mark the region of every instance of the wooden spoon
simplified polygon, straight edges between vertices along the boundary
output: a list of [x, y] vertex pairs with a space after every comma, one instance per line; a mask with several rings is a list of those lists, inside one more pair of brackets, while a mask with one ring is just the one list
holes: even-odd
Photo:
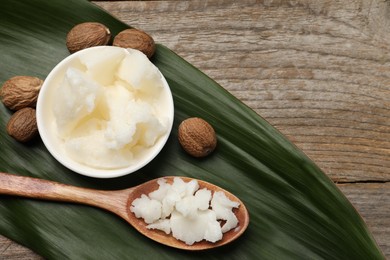
[[[244, 204], [235, 196], [219, 187], [204, 181], [197, 180], [201, 189], [206, 188], [212, 191], [223, 191], [230, 200], [240, 202], [240, 207], [233, 210], [239, 221], [238, 227], [223, 234], [222, 240], [212, 243], [203, 240], [190, 246], [161, 231], [155, 230], [150, 230], [146, 228], [147, 224], [141, 219], [136, 218], [134, 214], [130, 210], [130, 206], [133, 200], [139, 197], [143, 194], [148, 194], [152, 191], [158, 189], [157, 179], [152, 180], [132, 188], [121, 190], [110, 191], [89, 189], [72, 186], [50, 181], [35, 178], [19, 176], [6, 173], [0, 173], [0, 194], [12, 195], [45, 200], [50, 200], [84, 204], [104, 209], [114, 213], [123, 218], [142, 234], [160, 243], [176, 248], [188, 250], [203, 250], [218, 247], [226, 244], [238, 238], [246, 229], [249, 223], [249, 214]], [[164, 177], [168, 183], [172, 183], [174, 177]], [[185, 182], [189, 182], [192, 178], [181, 177]]]

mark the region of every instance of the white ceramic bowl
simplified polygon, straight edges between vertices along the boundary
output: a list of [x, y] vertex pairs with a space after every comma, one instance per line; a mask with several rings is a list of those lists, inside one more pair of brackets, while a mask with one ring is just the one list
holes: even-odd
[[157, 156], [164, 146], [167, 141], [172, 129], [174, 114], [174, 107], [172, 95], [168, 83], [159, 71], [164, 88], [162, 92], [163, 98], [165, 102], [162, 109], [165, 117], [168, 119], [168, 129], [163, 136], [160, 136], [156, 143], [140, 158], [132, 162], [130, 166], [124, 168], [106, 169], [102, 169], [94, 168], [74, 160], [68, 156], [64, 147], [63, 143], [56, 130], [56, 123], [53, 109], [53, 100], [54, 90], [62, 80], [68, 67], [73, 65], [80, 55], [85, 54], [92, 54], [100, 52], [107, 48], [120, 48], [111, 46], [101, 46], [86, 49], [79, 51], [67, 57], [54, 67], [45, 80], [39, 94], [36, 108], [38, 129], [44, 144], [53, 157], [63, 165], [73, 171], [82, 175], [99, 178], [112, 178], [126, 175], [136, 171], [145, 166]]

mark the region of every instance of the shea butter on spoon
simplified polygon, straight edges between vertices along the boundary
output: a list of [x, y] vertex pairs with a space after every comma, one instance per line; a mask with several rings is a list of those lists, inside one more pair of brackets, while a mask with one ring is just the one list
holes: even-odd
[[155, 157], [165, 144], [171, 130], [173, 122], [173, 100], [168, 84], [156, 66], [141, 52], [137, 50], [108, 46], [88, 48], [71, 55], [54, 68], [45, 81], [38, 98], [37, 108], [38, 128], [44, 143], [53, 156], [70, 169], [82, 174], [95, 177], [117, 177], [139, 169]]
[[[169, 226], [173, 233], [177, 232], [192, 240], [196, 237], [205, 235], [209, 238], [214, 237], [218, 233], [220, 223], [212, 224], [211, 234], [204, 233], [210, 230], [209, 226], [205, 228], [204, 224], [216, 222], [215, 219], [225, 216], [234, 215], [235, 222], [233, 227], [227, 222], [222, 225], [222, 230], [227, 224], [230, 230], [223, 230], [223, 235], [211, 241], [202, 240], [190, 245], [165, 232], [158, 230], [150, 229], [143, 219], [137, 217], [131, 209], [142, 194], [148, 194], [156, 199], [162, 196], [168, 198], [175, 194], [165, 189], [157, 189], [162, 182], [166, 188], [168, 184], [179, 190], [183, 188], [182, 184], [177, 185], [177, 177], [169, 176], [159, 179], [154, 179], [134, 187], [121, 190], [96, 190], [72, 186], [50, 181], [0, 172], [0, 194], [10, 195], [45, 200], [58, 201], [83, 204], [101, 208], [116, 214], [133, 226], [139, 232], [149, 238], [162, 244], [180, 249], [195, 251], [196, 250], [204, 250], [222, 246], [234, 241], [244, 233], [249, 224], [249, 213], [242, 201], [231, 193], [217, 186], [207, 182], [186, 177], [179, 177], [184, 184], [184, 193], [193, 192], [196, 188], [204, 191], [208, 191], [213, 194], [221, 194], [215, 203], [211, 202], [214, 213], [207, 210], [208, 199], [204, 200], [205, 193], [196, 199], [202, 201], [195, 210], [194, 205], [188, 204], [184, 201], [171, 201], [176, 203], [176, 209], [180, 209], [181, 213], [175, 212], [176, 216], [172, 216]], [[202, 216], [201, 219], [190, 217], [189, 212]], [[233, 204], [235, 208], [234, 212], [229, 209]], [[188, 235], [185, 229], [191, 225]], [[187, 212], [187, 216], [176, 215]], [[164, 194], [164, 190], [168, 191], [166, 197]], [[184, 203], [181, 207], [177, 203]], [[148, 209], [151, 206], [145, 205]], [[203, 205], [206, 200], [206, 206]]]

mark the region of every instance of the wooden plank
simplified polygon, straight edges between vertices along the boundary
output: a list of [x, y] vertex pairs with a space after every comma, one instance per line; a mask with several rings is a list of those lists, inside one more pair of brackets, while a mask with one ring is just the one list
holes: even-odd
[[341, 190], [351, 202], [363, 218], [379, 246], [387, 258], [390, 258], [390, 182], [385, 183], [365, 183], [339, 184], [338, 186]]
[[[265, 1], [247, 0], [194, 0], [190, 1], [115, 1], [95, 3], [130, 25], [148, 32], [158, 42], [167, 46], [196, 66], [253, 109], [283, 133], [317, 163], [337, 184], [365, 220], [386, 257], [390, 259], [390, 66], [390, 1], [374, 0], [349, 0], [348, 2], [329, 0], [269, 0]], [[37, 255], [5, 238], [0, 236], [0, 259], [41, 259]]]
[[9, 260], [42, 260], [43, 258], [38, 255], [34, 252], [27, 248], [14, 242], [3, 236], [0, 236], [0, 259]]

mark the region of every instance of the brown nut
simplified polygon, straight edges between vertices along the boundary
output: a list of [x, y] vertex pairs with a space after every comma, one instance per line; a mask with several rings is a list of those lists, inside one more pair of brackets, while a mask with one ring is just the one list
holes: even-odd
[[217, 139], [214, 129], [208, 122], [200, 118], [194, 117], [185, 120], [179, 125], [178, 134], [178, 138], [181, 145], [184, 150], [191, 155], [195, 157], [204, 157], [208, 155], [216, 149]]
[[6, 81], [3, 85], [1, 89], [0, 94], [1, 99], [5, 106], [12, 110], [18, 110], [22, 108], [29, 107], [35, 107], [40, 89], [44, 81], [36, 77], [26, 76], [15, 76]]
[[108, 28], [104, 25], [100, 23], [94, 22], [87, 22], [76, 25], [68, 32], [66, 39], [66, 45], [70, 53], [73, 53], [86, 48], [97, 46], [107, 45], [111, 38], [111, 34]]
[[36, 117], [36, 113], [35, 109], [27, 107], [29, 108], [24, 108], [19, 110], [12, 115], [7, 125], [7, 133], [16, 140], [20, 142], [26, 142], [30, 140], [35, 137], [38, 133], [37, 122]]
[[125, 29], [115, 36], [113, 41], [113, 45], [116, 46], [124, 48], [129, 48], [136, 49], [142, 52], [150, 59], [153, 55], [155, 51], [155, 43], [152, 37], [146, 33], [140, 30], [134, 29]]

